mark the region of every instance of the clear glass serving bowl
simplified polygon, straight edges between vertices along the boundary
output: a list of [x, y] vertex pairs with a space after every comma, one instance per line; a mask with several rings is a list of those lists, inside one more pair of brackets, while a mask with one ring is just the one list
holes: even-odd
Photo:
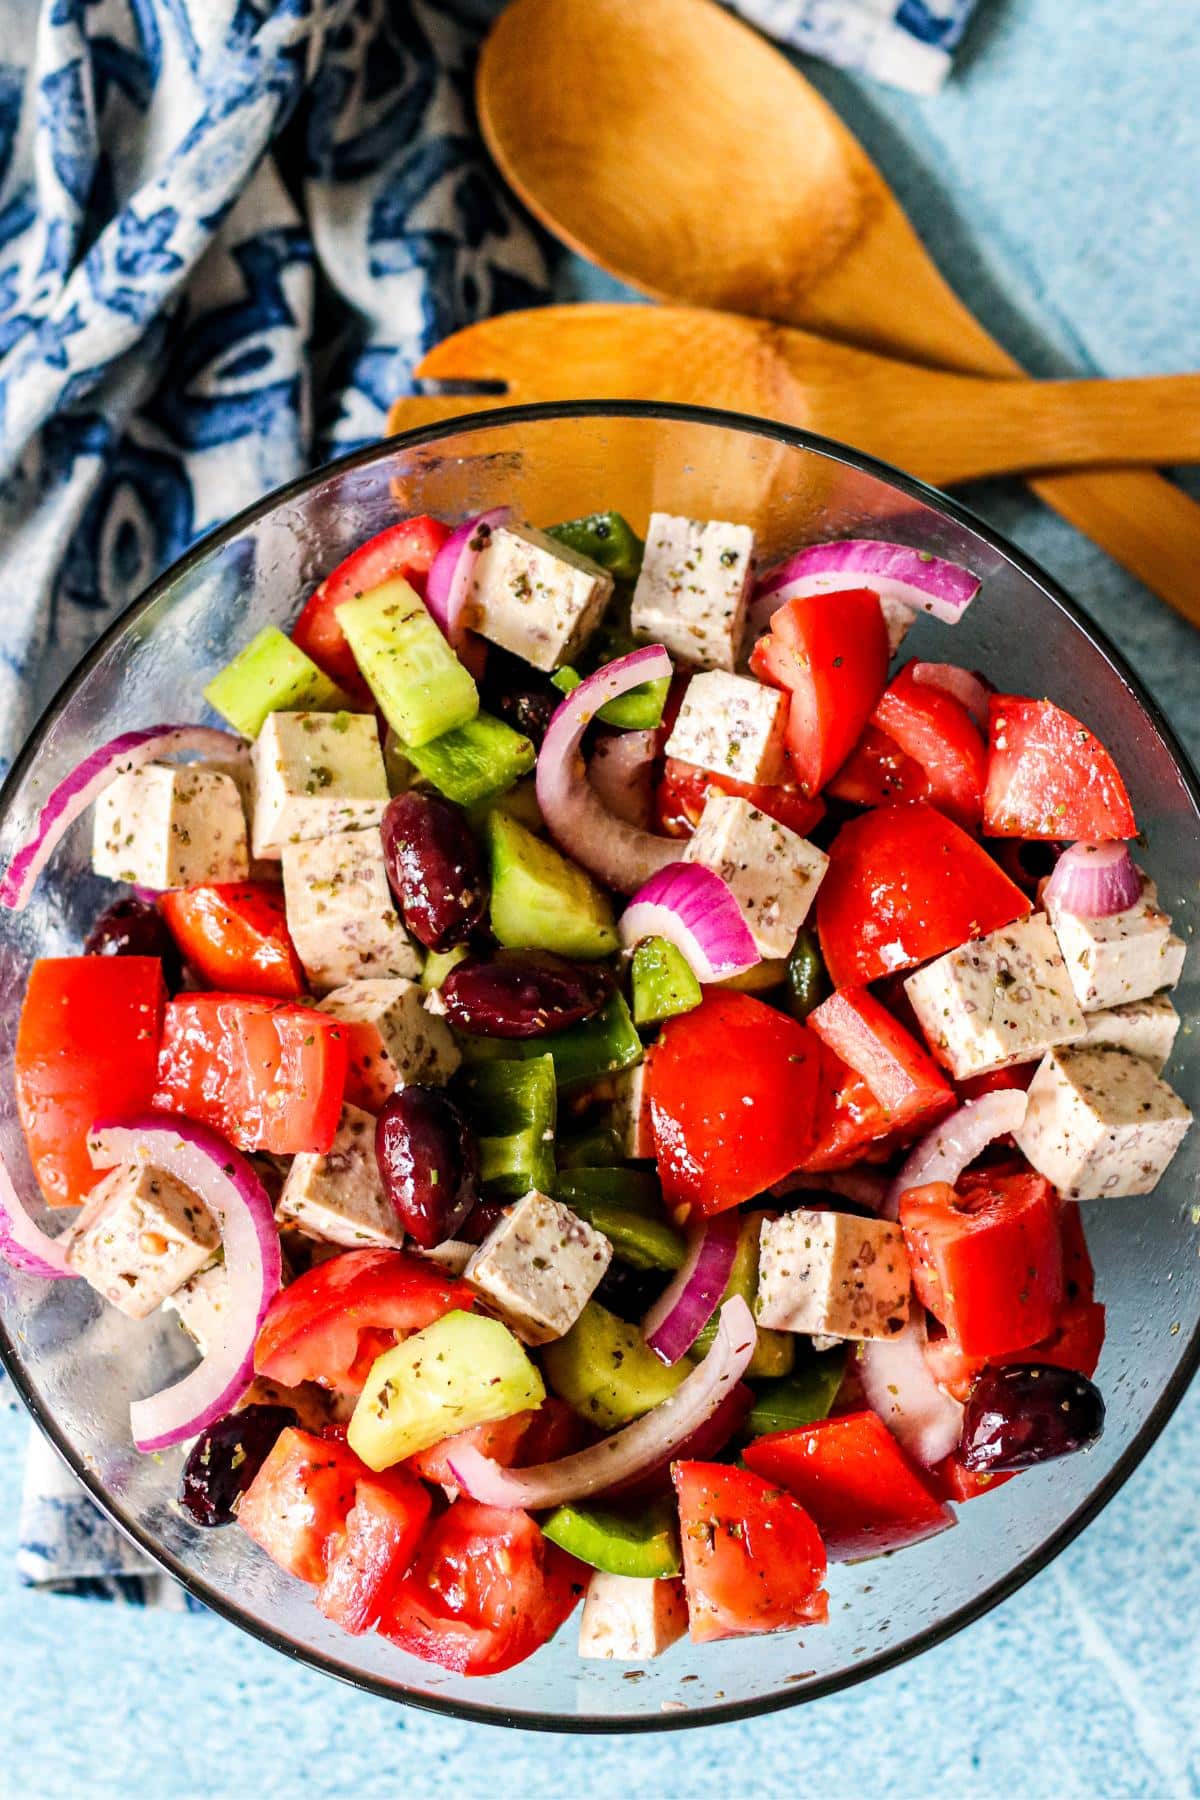
[[[259, 627], [290, 622], [302, 598], [356, 545], [406, 512], [456, 519], [504, 502], [538, 524], [615, 506], [643, 531], [651, 509], [752, 522], [766, 564], [801, 543], [854, 534], [887, 537], [968, 565], [983, 579], [982, 595], [954, 631], [922, 618], [909, 638], [909, 651], [980, 668], [1008, 690], [1050, 695], [1082, 714], [1112, 751], [1127, 780], [1146, 841], [1145, 858], [1181, 931], [1191, 934], [1200, 878], [1200, 788], [1168, 726], [1114, 649], [1039, 568], [952, 501], [836, 444], [740, 417], [668, 406], [593, 404], [504, 410], [397, 438], [288, 486], [211, 535], [153, 585], [88, 656], [41, 721], [0, 795], [0, 859], [6, 861], [52, 785], [101, 742], [130, 727], [200, 718], [202, 686]], [[1200, 1261], [1193, 1213], [1200, 1146], [1194, 1131], [1153, 1196], [1088, 1205], [1087, 1225], [1109, 1329], [1098, 1376], [1109, 1409], [1106, 1433], [1094, 1451], [1031, 1473], [962, 1508], [956, 1530], [892, 1557], [830, 1571], [831, 1619], [825, 1629], [696, 1647], [685, 1641], [644, 1669], [577, 1658], [574, 1621], [524, 1667], [476, 1681], [423, 1665], [377, 1637], [347, 1637], [321, 1619], [308, 1589], [279, 1571], [236, 1530], [195, 1531], [174, 1503], [181, 1454], [142, 1458], [130, 1446], [127, 1405], [190, 1360], [177, 1324], [160, 1317], [135, 1325], [105, 1307], [84, 1283], [44, 1284], [0, 1267], [0, 1354], [32, 1413], [97, 1502], [151, 1557], [212, 1608], [278, 1649], [378, 1694], [476, 1720], [566, 1730], [653, 1730], [746, 1716], [819, 1696], [897, 1663], [973, 1620], [1042, 1568], [1104, 1505], [1152, 1445], [1200, 1360]], [[71, 952], [112, 892], [89, 874], [87, 823], [71, 832], [25, 914], [0, 919], [0, 1145], [33, 1196], [14, 1108], [10, 1060], [27, 967], [37, 955]], [[1195, 1103], [1200, 1037], [1184, 1027], [1170, 1079]], [[1193, 1026], [1198, 1013], [1195, 953], [1178, 1002]]]

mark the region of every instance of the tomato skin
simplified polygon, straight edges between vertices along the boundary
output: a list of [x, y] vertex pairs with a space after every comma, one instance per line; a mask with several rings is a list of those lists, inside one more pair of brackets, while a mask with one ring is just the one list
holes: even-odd
[[193, 887], [169, 892], [159, 897], [159, 908], [183, 956], [211, 988], [288, 1000], [301, 998], [307, 991], [307, 978], [288, 931], [282, 887], [265, 881]]
[[1137, 826], [1125, 785], [1108, 751], [1081, 722], [1048, 700], [998, 694], [989, 700], [989, 742], [983, 820], [987, 836], [1098, 841], [1129, 839], [1137, 835]]
[[667, 758], [655, 795], [657, 829], [665, 835], [682, 838], [690, 837], [698, 825], [709, 793], [713, 791], [746, 798], [758, 809], [801, 836], [805, 836], [824, 818], [825, 808], [820, 798], [810, 798], [789, 786], [741, 782], [675, 758]]
[[923, 1469], [907, 1456], [881, 1419], [870, 1410], [845, 1413], [810, 1426], [773, 1433], [749, 1444], [742, 1455], [746, 1466], [793, 1495], [810, 1515], [823, 1539], [830, 1561], [856, 1561], [918, 1542], [954, 1524], [953, 1516], [936, 1494]]
[[807, 1172], [830, 1172], [849, 1168], [861, 1161], [869, 1151], [886, 1143], [893, 1131], [890, 1119], [861, 1076], [847, 1066], [832, 1050], [823, 1044], [819, 1072], [815, 1138], [800, 1167]]
[[329, 1388], [341, 1388], [355, 1369], [362, 1340], [377, 1356], [384, 1345], [370, 1333], [408, 1333], [421, 1329], [453, 1310], [472, 1311], [475, 1294], [463, 1282], [450, 1280], [432, 1264], [402, 1251], [382, 1247], [348, 1251], [313, 1267], [273, 1297], [255, 1347], [255, 1372], [292, 1388], [309, 1379]]
[[328, 1557], [327, 1572], [317, 1598], [318, 1608], [327, 1618], [351, 1634], [360, 1634], [375, 1627], [397, 1584], [410, 1567], [432, 1511], [431, 1495], [419, 1480], [395, 1468], [384, 1477], [366, 1475], [355, 1484], [354, 1503], [347, 1517], [344, 1541]]
[[50, 1206], [79, 1205], [104, 1175], [91, 1161], [86, 1142], [95, 1122], [145, 1111], [153, 1098], [166, 995], [161, 963], [157, 957], [81, 956], [38, 960], [30, 970], [17, 1031], [13, 1073], [18, 1113], [34, 1173]]
[[503, 1467], [511, 1467], [516, 1460], [523, 1437], [536, 1414], [532, 1409], [510, 1415], [507, 1419], [478, 1426], [456, 1433], [409, 1457], [404, 1465], [423, 1480], [434, 1484], [452, 1487], [457, 1485], [451, 1464], [454, 1454], [465, 1447], [471, 1447]]
[[696, 1010], [667, 1021], [649, 1059], [646, 1088], [660, 1175], [667, 1204], [709, 1217], [759, 1193], [798, 1166], [810, 1146], [815, 1125], [818, 1072], [816, 1041], [799, 1022], [742, 993], [710, 991]]
[[210, 1125], [241, 1150], [286, 1154], [328, 1151], [336, 1135], [346, 1084], [347, 1046], [340, 1024], [323, 1011], [253, 995], [186, 993], [169, 1002], [165, 1012], [155, 1105]]
[[847, 822], [831, 845], [829, 867], [817, 895], [817, 923], [823, 957], [835, 987], [860, 987], [896, 971], [913, 966], [1028, 915], [1031, 902], [962, 828], [923, 801], [879, 807]]
[[992, 1490], [1014, 1478], [1016, 1471], [990, 1474], [965, 1469], [956, 1451], [952, 1453], [927, 1471], [936, 1492], [947, 1501], [962, 1503]]
[[993, 1358], [1034, 1345], [1054, 1331], [1063, 1299], [1063, 1264], [1057, 1194], [1041, 1176], [1020, 1174], [995, 1177], [962, 1194], [941, 1181], [910, 1189], [900, 1198], [900, 1217], [917, 1296], [969, 1357]]
[[904, 753], [892, 738], [872, 724], [868, 724], [850, 756], [827, 785], [826, 793], [832, 798], [866, 808], [875, 807], [900, 800], [921, 799], [928, 797], [928, 780], [920, 763]]
[[957, 1104], [954, 1092], [924, 1048], [896, 1021], [884, 1005], [865, 988], [836, 991], [811, 1012], [806, 1024], [845, 1064], [864, 1079], [874, 1099], [881, 1105], [892, 1130], [907, 1130], [926, 1124], [950, 1111]]
[[331, 1558], [337, 1554], [345, 1540], [347, 1519], [354, 1502], [356, 1485], [360, 1479], [370, 1479], [370, 1471], [345, 1444], [290, 1427], [284, 1430], [242, 1499], [237, 1518], [238, 1525], [284, 1570], [310, 1583], [323, 1584]]
[[676, 1462], [671, 1470], [679, 1505], [684, 1581], [689, 1613], [689, 1634], [693, 1642], [707, 1642], [733, 1636], [761, 1633], [826, 1622], [829, 1602], [822, 1585], [826, 1567], [826, 1551], [814, 1522], [796, 1500], [751, 1470], [708, 1462]]
[[987, 756], [984, 738], [964, 705], [943, 689], [914, 680], [912, 663], [904, 667], [881, 696], [870, 722], [889, 736], [903, 754], [920, 765], [926, 777], [926, 799], [968, 829], [977, 828], [981, 817]]
[[887, 632], [877, 594], [866, 588], [802, 597], [787, 602], [772, 615], [769, 633], [756, 644], [750, 660], [751, 669], [761, 680], [791, 693], [786, 747], [799, 785], [805, 794], [816, 795], [851, 753], [884, 687], [890, 655]]
[[356, 698], [368, 697], [368, 691], [336, 617], [337, 606], [392, 578], [403, 577], [424, 597], [425, 580], [438, 550], [450, 535], [449, 528], [427, 515], [418, 515], [388, 528], [358, 547], [326, 577], [307, 602], [291, 634], [293, 641], [328, 675]]
[[472, 1676], [497, 1673], [519, 1664], [550, 1639], [573, 1610], [586, 1585], [586, 1572], [571, 1558], [547, 1541], [527, 1512], [490, 1508], [461, 1497], [434, 1521], [408, 1575], [399, 1582], [379, 1624], [380, 1633], [415, 1656], [455, 1672]]

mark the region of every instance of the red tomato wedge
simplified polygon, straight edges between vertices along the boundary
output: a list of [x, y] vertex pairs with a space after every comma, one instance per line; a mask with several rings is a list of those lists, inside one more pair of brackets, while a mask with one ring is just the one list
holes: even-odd
[[889, 736], [903, 754], [924, 770], [927, 800], [969, 829], [977, 827], [981, 818], [987, 758], [985, 739], [965, 706], [942, 688], [915, 681], [911, 663], [891, 682], [876, 706], [870, 722]]
[[983, 817], [984, 834], [999, 837], [1101, 841], [1127, 839], [1137, 836], [1137, 822], [1123, 781], [1109, 752], [1084, 724], [1049, 701], [998, 694], [989, 700], [989, 743]]
[[[453, 1310], [472, 1311], [475, 1296], [464, 1283], [450, 1279], [433, 1264], [402, 1251], [382, 1247], [348, 1251], [307, 1271], [273, 1298], [257, 1340], [254, 1359], [257, 1373], [291, 1387], [310, 1379], [332, 1389], [343, 1386], [358, 1357], [362, 1333], [406, 1334], [421, 1329]], [[380, 1353], [384, 1345], [373, 1337], [368, 1344]]]
[[316, 1602], [320, 1611], [335, 1624], [355, 1635], [373, 1629], [412, 1562], [432, 1511], [431, 1495], [418, 1479], [394, 1468], [384, 1476], [366, 1475], [356, 1482], [353, 1506], [347, 1517], [344, 1541], [329, 1558], [328, 1570]]
[[698, 824], [709, 793], [715, 791], [745, 798], [761, 811], [801, 836], [805, 836], [824, 818], [825, 808], [820, 798], [809, 798], [793, 787], [740, 782], [675, 758], [667, 758], [656, 792], [657, 828], [665, 835], [685, 838], [690, 836]]
[[711, 991], [696, 1010], [667, 1022], [649, 1058], [646, 1092], [664, 1197], [672, 1207], [709, 1217], [759, 1193], [801, 1163], [813, 1140], [818, 1080], [817, 1042], [798, 1022], [746, 994]]
[[772, 616], [770, 632], [757, 642], [749, 666], [762, 681], [791, 693], [786, 747], [800, 788], [807, 794], [817, 794], [852, 751], [884, 687], [889, 657], [887, 630], [877, 595], [866, 588], [791, 599]]
[[438, 551], [450, 534], [449, 528], [425, 514], [402, 521], [380, 533], [356, 549], [326, 577], [307, 602], [291, 634], [294, 642], [333, 679], [355, 697], [366, 697], [368, 691], [335, 614], [337, 606], [393, 578], [403, 577], [424, 597], [425, 580]]
[[343, 1544], [358, 1481], [371, 1479], [371, 1473], [346, 1444], [291, 1427], [284, 1429], [241, 1501], [236, 1522], [281, 1568], [308, 1583], [323, 1584], [329, 1564]]
[[483, 1424], [452, 1435], [408, 1458], [405, 1466], [424, 1481], [452, 1487], [458, 1485], [450, 1464], [454, 1454], [465, 1447], [475, 1448], [484, 1456], [504, 1467], [511, 1467], [516, 1460], [523, 1437], [536, 1414], [532, 1409], [510, 1415], [501, 1421]]
[[579, 1564], [545, 1539], [536, 1523], [524, 1511], [494, 1509], [461, 1497], [435, 1520], [408, 1575], [400, 1581], [378, 1627], [382, 1635], [423, 1660], [468, 1676], [494, 1674], [520, 1663], [550, 1639], [573, 1610], [585, 1587], [586, 1573]]
[[818, 1529], [801, 1504], [753, 1471], [709, 1462], [675, 1462], [672, 1471], [679, 1507], [684, 1581], [689, 1613], [689, 1635], [695, 1643], [826, 1622], [829, 1602], [823, 1587], [827, 1556]]
[[306, 976], [287, 927], [283, 889], [269, 881], [201, 886], [168, 892], [160, 897], [158, 905], [182, 954], [207, 984], [217, 990], [297, 1000], [307, 992]]
[[830, 850], [830, 864], [817, 896], [817, 922], [823, 956], [834, 987], [859, 987], [899, 970], [909, 968], [1029, 914], [1030, 901], [972, 838], [951, 820], [921, 801], [878, 808], [844, 824]]
[[806, 1172], [828, 1172], [850, 1168], [887, 1142], [892, 1132], [891, 1120], [862, 1077], [847, 1066], [828, 1046], [822, 1045], [816, 1116], [816, 1138], [800, 1166]]
[[336, 1134], [344, 1096], [347, 1068], [347, 1040], [338, 1022], [322, 1011], [250, 995], [189, 992], [166, 1006], [155, 1105], [210, 1125], [241, 1150], [286, 1154], [328, 1151]]
[[896, 741], [869, 723], [850, 756], [827, 785], [826, 792], [829, 797], [863, 807], [874, 807], [901, 800], [926, 798], [928, 790], [928, 780], [921, 764], [903, 753]]
[[881, 1419], [870, 1410], [842, 1414], [809, 1427], [779, 1431], [748, 1444], [742, 1458], [748, 1467], [796, 1497], [817, 1526], [831, 1561], [856, 1561], [918, 1542], [955, 1524], [953, 1515], [936, 1494], [924, 1471], [905, 1453]]
[[986, 1357], [966, 1355], [953, 1333], [931, 1334], [925, 1356], [937, 1383], [958, 1400], [966, 1401], [978, 1375], [990, 1364], [1046, 1364], [1067, 1368], [1091, 1378], [1099, 1362], [1106, 1331], [1106, 1308], [1092, 1300], [1066, 1299], [1059, 1312], [1057, 1324], [1047, 1337], [1032, 1345]]
[[103, 1176], [88, 1155], [87, 1138], [97, 1120], [121, 1118], [145, 1110], [153, 1098], [166, 993], [159, 958], [80, 956], [36, 961], [30, 972], [17, 1031], [13, 1070], [17, 1108], [32, 1166], [46, 1201], [53, 1206], [79, 1205]]
[[957, 1453], [952, 1453], [928, 1471], [929, 1478], [938, 1493], [948, 1501], [963, 1503], [990, 1491], [1013, 1479], [1016, 1472], [977, 1473], [964, 1467]]
[[947, 1113], [956, 1105], [956, 1095], [928, 1053], [868, 990], [859, 988], [837, 991], [814, 1009], [805, 1023], [847, 1066], [863, 1078], [895, 1130], [913, 1129]]
[[997, 1175], [961, 1194], [939, 1181], [908, 1190], [900, 1201], [900, 1216], [917, 1295], [969, 1357], [993, 1358], [1034, 1345], [1054, 1331], [1063, 1299], [1063, 1260], [1057, 1196], [1047, 1180], [1034, 1174]]

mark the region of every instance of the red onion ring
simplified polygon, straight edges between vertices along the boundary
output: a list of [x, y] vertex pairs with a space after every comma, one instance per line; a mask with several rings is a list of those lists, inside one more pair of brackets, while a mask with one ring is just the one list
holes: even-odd
[[1053, 902], [1065, 912], [1080, 917], [1104, 917], [1126, 910], [1137, 902], [1141, 895], [1142, 878], [1126, 842], [1100, 843], [1074, 843], [1063, 853], [1041, 891], [1042, 900]]
[[666, 939], [678, 948], [702, 984], [737, 976], [762, 961], [737, 900], [722, 877], [702, 865], [678, 861], [663, 868], [633, 896], [618, 925], [622, 944], [629, 950], [643, 938], [655, 936]]
[[683, 1264], [646, 1314], [641, 1327], [648, 1347], [669, 1367], [680, 1361], [706, 1326], [721, 1301], [733, 1267], [738, 1241], [738, 1214], [721, 1214], [690, 1231], [688, 1252]]
[[587, 769], [588, 779], [603, 803], [615, 817], [641, 829], [648, 829], [653, 816], [653, 769], [659, 734], [654, 730], [613, 731], [597, 739]]
[[988, 726], [988, 690], [980, 679], [969, 671], [949, 663], [918, 662], [912, 665], [912, 677], [915, 683], [935, 687], [949, 694], [966, 708], [976, 725], [986, 734]]
[[839, 590], [847, 585], [869, 587], [883, 599], [903, 604], [919, 612], [929, 612], [947, 624], [956, 624], [981, 587], [981, 581], [964, 567], [907, 546], [879, 540], [853, 539], [822, 543], [801, 549], [763, 577], [755, 593], [758, 599], [778, 595], [777, 604], [802, 595]]
[[0, 1257], [15, 1269], [47, 1279], [78, 1278], [77, 1272], [68, 1265], [63, 1247], [39, 1227], [24, 1206], [8, 1169], [0, 1159]]
[[1020, 1089], [1000, 1089], [967, 1102], [929, 1132], [910, 1153], [889, 1188], [883, 1202], [882, 1216], [893, 1221], [899, 1217], [900, 1198], [908, 1189], [937, 1181], [953, 1186], [961, 1174], [995, 1138], [1016, 1130], [1024, 1120], [1028, 1095]]
[[907, 1452], [928, 1468], [956, 1449], [961, 1436], [964, 1407], [936, 1384], [925, 1357], [926, 1329], [923, 1312], [892, 1339], [869, 1339], [862, 1344], [858, 1370], [866, 1400]]

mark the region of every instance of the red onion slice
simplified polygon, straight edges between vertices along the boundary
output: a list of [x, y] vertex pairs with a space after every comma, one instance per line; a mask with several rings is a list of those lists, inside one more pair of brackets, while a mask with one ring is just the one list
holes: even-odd
[[196, 726], [162, 725], [122, 734], [92, 753], [54, 789], [41, 811], [33, 831], [12, 858], [0, 884], [0, 903], [14, 911], [22, 911], [30, 899], [37, 879], [67, 831], [115, 779], [150, 762], [184, 751], [227, 758], [246, 754], [243, 740], [221, 729]]
[[280, 1246], [269, 1195], [249, 1161], [213, 1130], [186, 1119], [151, 1113], [125, 1123], [96, 1123], [88, 1145], [98, 1166], [147, 1163], [174, 1176], [210, 1209], [220, 1229], [231, 1294], [201, 1363], [176, 1384], [130, 1406], [133, 1440], [141, 1452], [153, 1452], [194, 1437], [227, 1413], [245, 1391], [254, 1377], [253, 1353], [258, 1331], [281, 1281]]
[[964, 1407], [936, 1384], [925, 1357], [926, 1329], [923, 1313], [895, 1337], [885, 1340], [868, 1340], [862, 1344], [858, 1370], [866, 1399], [906, 1451], [928, 1468], [955, 1450], [961, 1437]]
[[25, 1208], [8, 1169], [0, 1159], [0, 1257], [15, 1269], [47, 1279], [77, 1278], [77, 1272], [67, 1264], [64, 1249], [38, 1226]]
[[658, 733], [653, 730], [629, 730], [614, 732], [597, 740], [587, 768], [588, 779], [601, 801], [616, 818], [641, 829], [648, 829], [653, 817], [653, 768], [657, 746]]
[[1028, 1095], [1020, 1089], [999, 1089], [967, 1102], [934, 1128], [912, 1150], [888, 1189], [882, 1208], [882, 1217], [897, 1220], [901, 1196], [910, 1188], [937, 1181], [953, 1185], [964, 1171], [994, 1139], [1017, 1129], [1024, 1120]]
[[438, 552], [429, 570], [425, 596], [426, 605], [451, 646], [461, 657], [475, 642], [462, 621], [478, 558], [491, 532], [508, 523], [512, 515], [512, 507], [503, 506], [491, 509], [465, 521], [454, 530]]
[[739, 1381], [753, 1354], [757, 1333], [749, 1306], [737, 1295], [723, 1303], [716, 1338], [709, 1353], [666, 1400], [639, 1419], [599, 1443], [554, 1462], [521, 1469], [504, 1469], [469, 1445], [453, 1453], [451, 1468], [457, 1487], [481, 1503], [504, 1508], [545, 1509], [604, 1490], [662, 1464], [716, 1411], [735, 1383]]
[[721, 1301], [733, 1267], [738, 1240], [738, 1214], [722, 1214], [694, 1228], [689, 1235], [689, 1249], [685, 1261], [643, 1319], [643, 1335], [649, 1348], [669, 1367], [680, 1361], [706, 1326]]
[[912, 677], [915, 683], [938, 688], [949, 694], [966, 708], [976, 725], [986, 734], [988, 726], [988, 690], [980, 679], [969, 671], [952, 664], [917, 661], [912, 665]]
[[965, 568], [911, 547], [879, 540], [852, 539], [822, 543], [802, 549], [761, 579], [755, 597], [765, 602], [775, 595], [777, 605], [802, 595], [833, 591], [848, 586], [868, 587], [882, 599], [932, 614], [947, 624], [956, 624], [981, 587], [980, 580]]
[[648, 1469], [617, 1483], [605, 1491], [605, 1497], [620, 1495], [630, 1499], [652, 1495], [663, 1486], [669, 1486], [671, 1461], [707, 1461], [716, 1458], [740, 1431], [754, 1404], [754, 1392], [745, 1382], [737, 1382], [727, 1391], [717, 1407], [685, 1440], [675, 1445], [672, 1453]]
[[759, 963], [761, 958], [737, 900], [722, 877], [704, 866], [676, 861], [662, 869], [635, 894], [618, 924], [622, 944], [629, 950], [642, 939], [653, 936], [665, 938], [679, 949], [702, 984], [734, 977]]
[[1042, 900], [1055, 902], [1064, 912], [1081, 917], [1105, 917], [1128, 909], [1140, 899], [1142, 882], [1141, 874], [1134, 862], [1127, 843], [1115, 842], [1073, 844], [1062, 854], [1042, 891]]
[[537, 800], [548, 829], [560, 848], [610, 888], [634, 895], [660, 868], [679, 859], [679, 841], [657, 836], [618, 819], [604, 804], [588, 780], [580, 749], [584, 733], [601, 706], [648, 680], [669, 678], [673, 670], [669, 655], [663, 646], [646, 646], [613, 661], [583, 680], [560, 704], [552, 717], [539, 754], [536, 773]]

